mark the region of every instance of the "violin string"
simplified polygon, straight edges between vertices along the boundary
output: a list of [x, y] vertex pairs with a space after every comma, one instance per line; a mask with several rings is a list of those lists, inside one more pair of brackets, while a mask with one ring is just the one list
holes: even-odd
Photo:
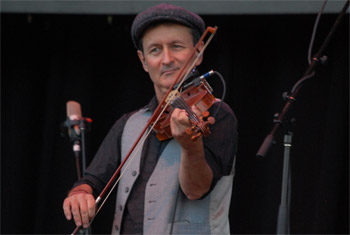
[[190, 108], [184, 100], [184, 99], [180, 97], [174, 100], [175, 101], [178, 103], [178, 106], [185, 110], [188, 114], [189, 115], [189, 119], [196, 123], [196, 124], [200, 123], [200, 121], [198, 117]]
[[184, 104], [184, 102], [182, 98], [183, 97], [177, 97], [177, 99], [176, 97], [172, 103], [172, 106], [176, 108], [180, 108], [186, 111], [188, 115], [189, 119], [195, 121], [195, 118], [189, 109], [188, 105], [186, 104]]

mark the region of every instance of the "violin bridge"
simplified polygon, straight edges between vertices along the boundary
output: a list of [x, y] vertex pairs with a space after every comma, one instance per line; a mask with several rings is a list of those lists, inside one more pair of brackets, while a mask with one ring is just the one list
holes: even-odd
[[180, 92], [177, 90], [172, 90], [167, 97], [165, 101], [167, 102], [165, 103], [170, 103], [174, 98], [180, 95]]

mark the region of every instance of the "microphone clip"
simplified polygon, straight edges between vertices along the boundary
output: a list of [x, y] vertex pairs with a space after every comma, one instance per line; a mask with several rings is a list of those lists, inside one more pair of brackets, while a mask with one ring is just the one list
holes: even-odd
[[71, 120], [68, 116], [67, 118], [61, 125], [61, 136], [63, 137], [67, 136], [67, 132], [70, 138], [70, 141], [75, 142], [80, 142], [81, 140], [81, 132], [82, 130], [90, 132], [91, 128], [92, 119], [83, 117], [79, 120]]

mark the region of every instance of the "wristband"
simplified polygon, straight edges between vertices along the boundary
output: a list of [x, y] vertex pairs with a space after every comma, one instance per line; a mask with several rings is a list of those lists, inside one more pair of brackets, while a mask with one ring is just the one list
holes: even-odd
[[68, 195], [68, 197], [72, 196], [79, 193], [91, 194], [85, 190], [79, 189], [76, 190], [72, 190]]

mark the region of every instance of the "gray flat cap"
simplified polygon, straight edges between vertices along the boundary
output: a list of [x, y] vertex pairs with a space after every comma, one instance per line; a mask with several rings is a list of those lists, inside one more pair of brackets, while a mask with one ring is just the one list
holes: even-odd
[[134, 20], [132, 25], [131, 32], [132, 40], [136, 48], [139, 49], [139, 42], [144, 33], [147, 28], [155, 23], [160, 22], [175, 22], [189, 27], [197, 31], [200, 35], [204, 32], [205, 28], [205, 24], [202, 18], [196, 14], [181, 7], [175, 6], [170, 4], [162, 3], [147, 9], [137, 15]]

